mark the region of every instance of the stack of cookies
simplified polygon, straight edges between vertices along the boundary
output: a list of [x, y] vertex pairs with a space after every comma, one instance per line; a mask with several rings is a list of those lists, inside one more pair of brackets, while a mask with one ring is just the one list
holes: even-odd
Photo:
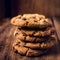
[[56, 38], [55, 34], [55, 30], [53, 26], [51, 21], [43, 15], [37, 14], [22, 14], [24, 15], [19, 15], [15, 17], [14, 16], [11, 20], [11, 24], [15, 25], [17, 27], [14, 33], [15, 39], [13, 43], [13, 49], [15, 52], [21, 54], [19, 55], [32, 56], [38, 56], [43, 54], [47, 52], [47, 50], [48, 50], [53, 47], [54, 47], [56, 43], [56, 39], [55, 36]]

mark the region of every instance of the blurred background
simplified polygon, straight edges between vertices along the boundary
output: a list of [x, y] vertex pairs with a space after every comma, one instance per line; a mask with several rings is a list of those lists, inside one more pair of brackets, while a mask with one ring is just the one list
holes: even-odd
[[0, 0], [0, 19], [8, 17], [8, 18], [11, 17], [15, 16], [19, 14], [30, 13], [37, 13], [46, 15], [48, 17], [59, 17], [60, 15], [60, 0]]

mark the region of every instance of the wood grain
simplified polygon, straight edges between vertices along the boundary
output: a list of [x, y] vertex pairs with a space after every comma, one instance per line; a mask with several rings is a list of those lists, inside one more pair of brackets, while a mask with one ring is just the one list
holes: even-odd
[[59, 43], [60, 41], [60, 18], [55, 18], [54, 16], [53, 21], [57, 32]]
[[11, 6], [12, 4], [12, 16], [18, 15], [18, 14], [31, 13], [35, 13], [44, 14], [44, 15], [49, 17], [60, 16], [60, 0], [14, 0], [10, 1], [12, 2]]

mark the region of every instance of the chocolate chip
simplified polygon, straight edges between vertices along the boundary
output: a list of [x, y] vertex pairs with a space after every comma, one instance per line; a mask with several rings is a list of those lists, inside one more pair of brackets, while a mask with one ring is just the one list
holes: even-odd
[[23, 18], [23, 20], [28, 20], [25, 18]]

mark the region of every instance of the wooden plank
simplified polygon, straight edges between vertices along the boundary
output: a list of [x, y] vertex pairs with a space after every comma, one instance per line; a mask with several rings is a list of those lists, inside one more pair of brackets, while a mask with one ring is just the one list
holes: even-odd
[[30, 13], [35, 13], [44, 14], [46, 16], [52, 17], [56, 16], [60, 16], [60, 0], [13, 0], [11, 1], [12, 3], [11, 7], [12, 5], [12, 16], [19, 14]]
[[58, 37], [58, 38], [60, 42], [60, 18], [54, 18], [56, 17], [53, 18], [54, 26], [55, 26]]

